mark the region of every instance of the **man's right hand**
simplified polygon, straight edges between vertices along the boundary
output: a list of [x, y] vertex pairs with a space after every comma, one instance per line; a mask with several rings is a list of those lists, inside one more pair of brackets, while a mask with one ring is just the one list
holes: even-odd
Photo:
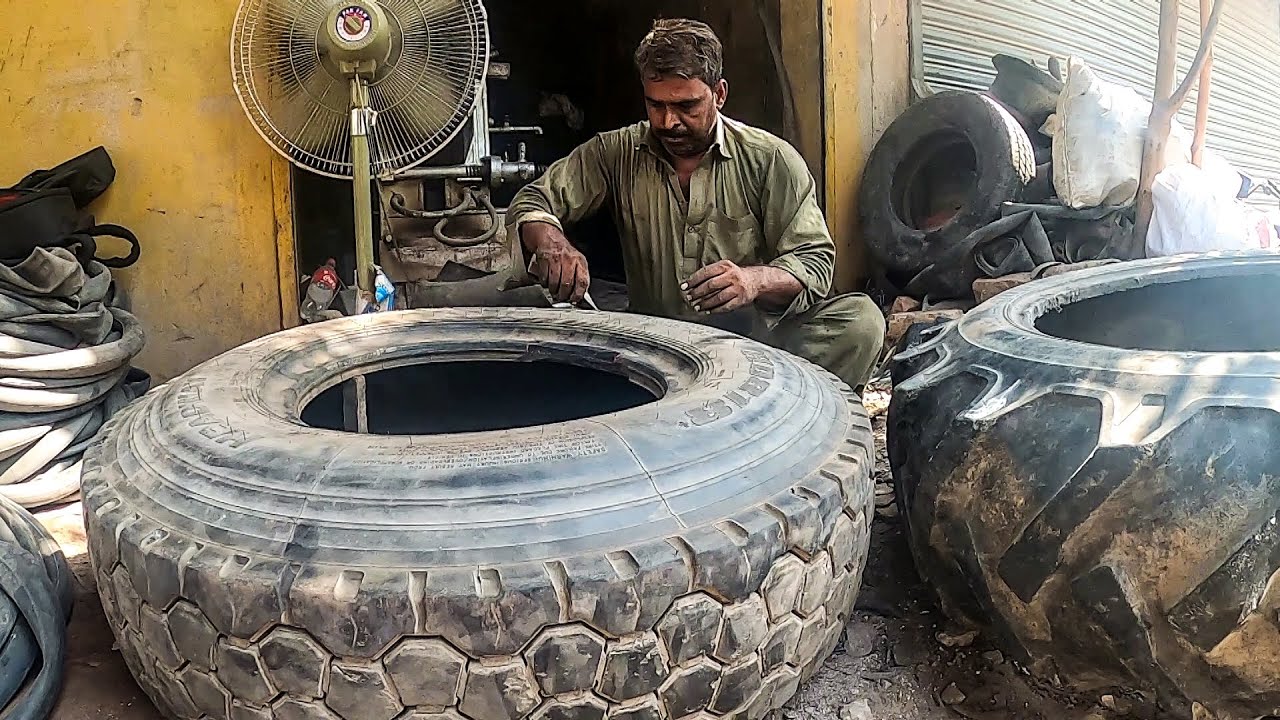
[[521, 240], [526, 248], [536, 255], [535, 275], [557, 302], [579, 303], [585, 296], [590, 285], [590, 278], [587, 260], [583, 254], [574, 248], [559, 228], [549, 223], [531, 222], [521, 226]]

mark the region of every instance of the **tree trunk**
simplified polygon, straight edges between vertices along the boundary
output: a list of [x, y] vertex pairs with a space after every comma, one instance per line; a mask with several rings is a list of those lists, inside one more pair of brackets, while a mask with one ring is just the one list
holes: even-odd
[[[1210, 47], [1204, 67], [1200, 75], [1198, 84], [1195, 128], [1191, 151], [1192, 155], [1192, 162], [1199, 167], [1203, 168], [1203, 156], [1206, 140], [1213, 62], [1213, 51]], [[1211, 0], [1200, 0], [1200, 16], [1202, 37], [1207, 29], [1211, 13]]]
[[1227, 0], [1216, 0], [1202, 31], [1199, 48], [1189, 73], [1175, 90], [1174, 79], [1176, 74], [1179, 0], [1161, 0], [1160, 11], [1159, 46], [1154, 97], [1143, 153], [1137, 200], [1137, 221], [1128, 247], [1122, 253], [1127, 260], [1145, 256], [1146, 237], [1154, 211], [1152, 189], [1156, 176], [1164, 169], [1167, 143], [1173, 120], [1206, 66], [1222, 12]]

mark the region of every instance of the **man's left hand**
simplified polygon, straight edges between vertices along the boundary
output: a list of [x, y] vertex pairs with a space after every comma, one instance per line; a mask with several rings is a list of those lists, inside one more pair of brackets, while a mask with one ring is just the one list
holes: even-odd
[[743, 268], [730, 261], [720, 261], [705, 267], [692, 275], [682, 287], [686, 299], [697, 313], [728, 313], [748, 306], [754, 303], [761, 294], [761, 285], [757, 272], [760, 268]]

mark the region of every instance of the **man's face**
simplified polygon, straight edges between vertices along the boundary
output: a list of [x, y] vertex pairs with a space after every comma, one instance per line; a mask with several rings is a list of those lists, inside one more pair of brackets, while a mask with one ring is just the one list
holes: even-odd
[[697, 79], [687, 79], [676, 76], [665, 76], [658, 79], [645, 79], [643, 85], [648, 115], [653, 132], [671, 156], [681, 158], [697, 157], [708, 150], [714, 139], [714, 131], [719, 112], [727, 98], [727, 82], [722, 79], [714, 88]]

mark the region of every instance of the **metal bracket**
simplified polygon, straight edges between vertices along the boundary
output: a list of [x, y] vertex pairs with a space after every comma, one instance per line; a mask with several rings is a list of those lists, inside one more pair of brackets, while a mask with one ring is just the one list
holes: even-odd
[[366, 376], [358, 375], [343, 384], [343, 397], [344, 429], [348, 432], [364, 434], [369, 434], [368, 417], [367, 388]]
[[351, 127], [350, 131], [352, 136], [367, 136], [371, 134], [376, 125], [377, 111], [367, 107], [365, 108], [353, 108], [351, 111]]
[[491, 154], [491, 147], [489, 129], [487, 87], [482, 82], [475, 107], [472, 112], [471, 122], [473, 129], [471, 142], [468, 148], [465, 162], [470, 165], [477, 164], [484, 158]]

